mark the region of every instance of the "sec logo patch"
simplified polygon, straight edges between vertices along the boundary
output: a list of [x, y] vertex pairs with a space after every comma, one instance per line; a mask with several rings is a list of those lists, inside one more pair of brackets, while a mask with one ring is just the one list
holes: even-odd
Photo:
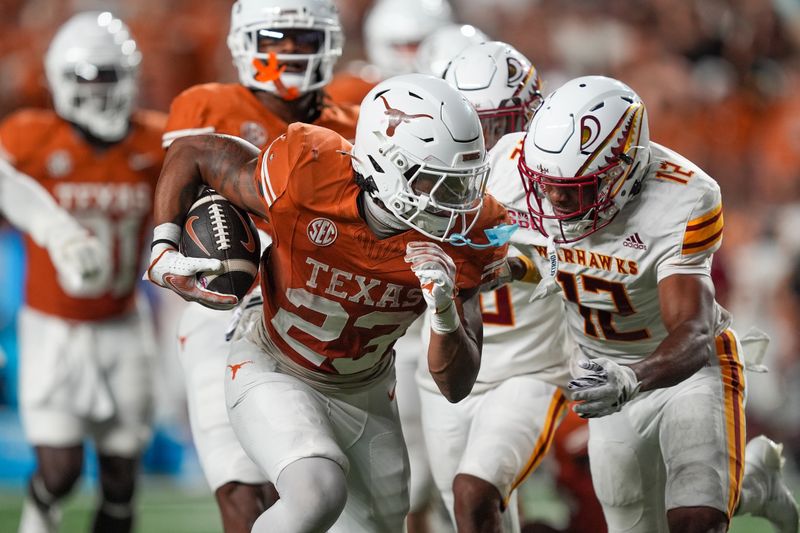
[[316, 218], [309, 223], [307, 229], [308, 236], [311, 242], [322, 247], [328, 246], [334, 242], [338, 234], [337, 226], [330, 220], [326, 218]]

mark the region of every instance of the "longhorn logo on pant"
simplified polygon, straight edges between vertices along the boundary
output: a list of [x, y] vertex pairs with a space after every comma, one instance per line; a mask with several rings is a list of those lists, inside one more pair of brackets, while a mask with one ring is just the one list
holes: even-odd
[[386, 131], [387, 136], [392, 137], [400, 124], [407, 123], [414, 119], [421, 118], [426, 118], [433, 119], [434, 117], [428, 114], [418, 114], [410, 115], [399, 109], [392, 108], [384, 96], [378, 96], [383, 102], [386, 108], [385, 114], [389, 117], [389, 124]]
[[227, 367], [231, 369], [232, 373], [232, 380], [235, 380], [236, 375], [239, 369], [243, 366], [249, 363], [253, 363], [252, 359], [243, 361], [243, 362], [231, 365], [227, 365]]

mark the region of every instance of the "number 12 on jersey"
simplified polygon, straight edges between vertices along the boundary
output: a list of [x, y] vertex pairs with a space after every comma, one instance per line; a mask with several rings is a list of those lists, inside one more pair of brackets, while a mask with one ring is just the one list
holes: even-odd
[[[584, 319], [584, 330], [587, 336], [617, 341], [637, 341], [649, 338], [650, 334], [647, 328], [629, 331], [618, 331], [614, 323], [614, 315], [627, 316], [633, 315], [636, 311], [633, 307], [624, 284], [617, 282], [613, 282], [584, 274], [580, 276], [584, 291], [593, 293], [608, 292], [616, 309], [614, 313], [608, 311], [591, 308], [581, 304], [576, 276], [570, 273], [559, 271], [556, 278], [562, 287], [567, 300], [577, 305], [580, 313]], [[600, 332], [595, 324], [595, 320], [600, 327]]]

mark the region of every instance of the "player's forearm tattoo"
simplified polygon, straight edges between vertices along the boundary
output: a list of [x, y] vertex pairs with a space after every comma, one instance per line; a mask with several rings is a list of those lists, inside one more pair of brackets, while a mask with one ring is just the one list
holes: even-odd
[[212, 155], [207, 166], [207, 172], [204, 172], [204, 181], [213, 187], [221, 194], [237, 205], [260, 216], [264, 216], [261, 200], [253, 178], [255, 170], [258, 153], [248, 145], [228, 141], [223, 143], [217, 138], [211, 138], [207, 147]]
[[197, 197], [199, 188], [201, 184], [193, 181], [193, 182], [188, 183], [179, 191], [180, 210], [172, 220], [174, 224], [182, 225], [185, 220], [186, 214], [189, 208]]

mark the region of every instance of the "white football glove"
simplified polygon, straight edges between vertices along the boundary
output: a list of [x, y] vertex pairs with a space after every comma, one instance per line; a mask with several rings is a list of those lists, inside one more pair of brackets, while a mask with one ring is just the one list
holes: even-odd
[[456, 266], [452, 259], [436, 244], [430, 242], [419, 241], [407, 243], [405, 261], [411, 264], [411, 268], [418, 278], [422, 289], [422, 293], [431, 315], [431, 328], [435, 333], [445, 334], [457, 330], [460, 324], [460, 319], [454, 301], [457, 291], [455, 286]]
[[110, 274], [110, 260], [108, 251], [97, 238], [91, 235], [86, 229], [75, 223], [63, 225], [58, 231], [53, 231], [49, 233], [46, 245], [51, 261], [58, 274], [58, 281], [65, 293], [74, 297], [86, 297], [97, 296], [102, 293], [107, 284]]
[[619, 411], [625, 403], [632, 399], [638, 392], [641, 385], [633, 369], [625, 365], [621, 365], [604, 358], [581, 360], [577, 365], [587, 373], [571, 380], [568, 385], [574, 401], [578, 402], [572, 410], [582, 418], [595, 418], [609, 415]]
[[204, 272], [219, 273], [223, 269], [221, 261], [216, 259], [196, 258], [187, 257], [178, 252], [178, 244], [181, 234], [181, 229], [178, 225], [171, 223], [165, 223], [155, 227], [151, 252], [151, 262], [143, 278], [158, 285], [172, 290], [188, 301], [195, 301], [209, 308], [225, 310], [235, 307], [238, 303], [238, 298], [233, 295], [228, 295], [210, 291], [197, 284], [197, 274]]
[[263, 296], [260, 286], [257, 285], [254, 289], [247, 294], [240, 305], [235, 309], [234, 313], [229, 322], [225, 335], [225, 341], [236, 341], [248, 334], [263, 316]]

